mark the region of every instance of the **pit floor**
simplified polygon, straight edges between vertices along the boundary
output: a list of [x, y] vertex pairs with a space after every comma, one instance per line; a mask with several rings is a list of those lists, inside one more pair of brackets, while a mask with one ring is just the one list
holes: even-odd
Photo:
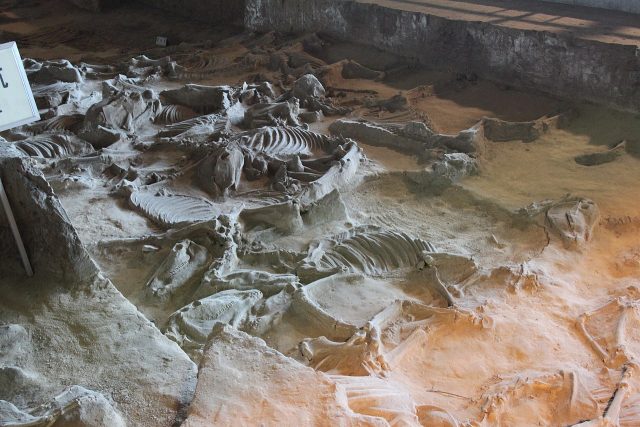
[[[607, 413], [610, 400], [621, 387], [629, 391], [620, 410], [620, 426], [638, 426], [639, 384], [620, 385], [625, 370], [634, 367], [633, 360], [622, 367], [605, 363], [578, 326], [582, 313], [594, 312], [585, 328], [606, 350], [614, 352], [618, 343], [634, 358], [640, 357], [636, 284], [640, 278], [640, 201], [636, 184], [640, 181], [640, 116], [566, 101], [481, 80], [464, 80], [443, 72], [406, 67], [401, 58], [364, 47], [332, 40], [319, 55], [329, 66], [323, 82], [337, 94], [343, 89], [374, 91], [382, 99], [402, 92], [436, 132], [453, 133], [470, 128], [486, 116], [512, 121], [526, 121], [568, 110], [576, 112], [568, 126], [548, 132], [532, 143], [489, 141], [479, 158], [480, 172], [438, 196], [429, 195], [406, 180], [407, 174], [424, 168], [412, 156], [360, 142], [366, 159], [355, 183], [341, 191], [347, 217], [306, 230], [304, 235], [263, 237], [271, 245], [293, 251], [304, 249], [309, 243], [361, 224], [396, 230], [435, 243], [440, 250], [473, 258], [481, 272], [460, 291], [460, 307], [487, 320], [481, 325], [449, 318], [437, 319], [394, 353], [392, 371], [387, 378], [343, 375], [330, 380], [354, 388], [348, 407], [359, 414], [378, 415], [390, 420], [412, 401], [424, 426], [440, 412], [472, 425], [558, 425], [593, 419]], [[193, 55], [220, 57], [231, 63], [246, 56], [250, 43], [267, 49], [271, 39], [239, 34], [238, 28], [200, 24], [134, 4], [97, 16], [56, 0], [23, 2], [19, 7], [2, 8], [2, 40], [18, 40], [23, 56], [41, 59], [64, 58], [76, 61], [115, 63], [143, 53], [155, 58], [170, 54], [179, 62], [189, 63]], [[142, 290], [171, 247], [166, 245], [154, 254], [135, 247], [102, 244], [161, 232], [155, 225], [110, 194], [105, 185], [60, 188], [58, 196], [86, 247], [119, 291], [160, 327], [170, 314], [151, 306]], [[637, 23], [627, 23], [619, 14], [594, 12], [532, 2], [387, 1], [397, 7], [423, 8], [467, 19], [495, 20], [497, 24], [562, 31], [575, 25], [583, 36], [624, 43], [638, 35]], [[568, 250], [556, 241], [548, 242], [542, 227], [522, 230], [511, 223], [518, 209], [545, 199], [560, 199], [567, 193], [595, 200], [601, 212], [592, 238], [582, 250]], [[437, 300], [419, 289], [423, 276], [403, 275], [357, 281], [344, 293], [332, 282], [320, 299], [335, 315], [356, 317], [361, 323], [396, 297]], [[247, 384], [232, 400], [246, 403], [242, 417], [267, 420], [280, 397], [267, 395], [269, 384]], [[267, 344], [291, 356], [300, 340], [315, 332], [297, 318], [285, 318], [282, 325], [263, 337]], [[190, 83], [240, 85], [259, 72], [268, 79], [290, 86], [292, 78], [264, 69], [230, 70]], [[337, 64], [347, 57], [366, 66], [390, 71], [384, 81], [342, 79]], [[175, 152], [137, 152], [133, 146], [120, 145], [142, 159], [141, 165], [162, 170], [181, 166]], [[578, 165], [574, 160], [577, 155], [600, 152], [625, 140], [627, 151], [613, 162], [595, 166]], [[187, 49], [154, 48], [155, 35], [167, 35], [174, 45], [185, 41]], [[302, 49], [298, 39], [272, 35], [279, 48]], [[621, 317], [607, 311], [611, 301], [633, 300]], [[259, 390], [264, 408], [256, 408], [246, 396]], [[211, 391], [196, 402], [215, 406], [217, 393]], [[311, 127], [325, 134], [332, 117]], [[357, 399], [361, 385], [352, 379], [366, 380], [364, 398]], [[115, 394], [114, 403], [126, 408], [127, 398]], [[161, 81], [153, 88], [176, 87], [177, 82]], [[234, 416], [216, 419], [219, 425], [233, 424]], [[230, 372], [252, 371], [232, 362]], [[101, 370], [118, 369], [97, 358]], [[345, 97], [356, 103], [364, 101], [356, 93]], [[144, 408], [133, 410], [144, 420]], [[301, 386], [301, 395], [315, 393]], [[468, 5], [474, 12], [460, 13]]]

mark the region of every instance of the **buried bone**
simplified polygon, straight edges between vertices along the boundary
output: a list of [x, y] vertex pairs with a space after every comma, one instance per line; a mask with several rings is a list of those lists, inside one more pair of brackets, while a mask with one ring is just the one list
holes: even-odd
[[147, 90], [142, 93], [122, 90], [107, 96], [102, 100], [89, 108], [79, 132], [79, 136], [88, 141], [96, 148], [106, 147], [117, 141], [126, 133], [133, 133], [141, 126], [152, 121], [161, 108], [160, 102], [152, 91]]
[[247, 128], [255, 128], [263, 126], [271, 126], [279, 123], [283, 123], [290, 126], [300, 126], [299, 117], [300, 111], [298, 99], [294, 98], [287, 101], [276, 103], [258, 103], [250, 107], [244, 114], [244, 123]]
[[640, 301], [637, 294], [637, 289], [631, 288], [629, 294], [614, 299], [594, 310], [582, 314], [578, 319], [577, 324], [578, 328], [586, 338], [593, 350], [606, 365], [617, 369], [624, 364], [637, 359], [640, 355], [640, 347], [638, 343], [638, 329], [640, 325]]
[[191, 355], [198, 357], [202, 348], [207, 343], [207, 338], [217, 323], [221, 322], [229, 324], [235, 328], [239, 328], [248, 320], [253, 306], [263, 297], [262, 293], [256, 290], [226, 290], [196, 301], [180, 309], [169, 318], [166, 336], [176, 342]]
[[206, 86], [194, 84], [188, 84], [179, 89], [166, 90], [160, 93], [161, 98], [165, 100], [170, 104], [176, 104], [191, 108], [196, 111], [204, 113], [217, 112], [229, 108], [231, 104], [229, 95], [231, 88], [227, 86]]
[[317, 370], [338, 374], [355, 376], [378, 375], [383, 375], [390, 369], [381, 351], [379, 332], [374, 326], [368, 323], [366, 327], [356, 333], [345, 342], [334, 342], [323, 336], [315, 339], [304, 339], [299, 346], [299, 350], [310, 366]]
[[60, 394], [53, 398], [51, 402], [42, 405], [28, 412], [23, 411], [6, 401], [0, 399], [0, 423], [5, 426], [19, 427], [72, 426], [115, 427], [125, 427], [126, 423], [121, 416], [113, 407], [111, 403], [101, 394], [77, 385], [68, 388]]
[[196, 275], [204, 270], [207, 265], [208, 257], [208, 253], [207, 249], [189, 240], [184, 240], [175, 244], [168, 255], [148, 282], [146, 286], [148, 292], [161, 300], [165, 300], [177, 294], [183, 294], [191, 290], [187, 287], [196, 280]]
[[583, 245], [592, 238], [594, 229], [599, 218], [599, 210], [596, 204], [592, 201], [588, 199], [577, 199], [564, 201], [553, 205], [546, 211], [546, 219], [552, 231], [561, 238], [562, 242], [568, 247], [579, 247]]
[[208, 156], [200, 162], [197, 168], [197, 178], [200, 186], [213, 196], [218, 197], [226, 197], [231, 190], [236, 191], [239, 185], [244, 164], [244, 156], [240, 148], [234, 145], [227, 145], [220, 148]]

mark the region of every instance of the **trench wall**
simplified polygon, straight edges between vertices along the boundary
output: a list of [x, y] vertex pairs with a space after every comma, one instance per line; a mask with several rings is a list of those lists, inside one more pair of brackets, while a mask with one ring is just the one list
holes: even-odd
[[518, 87], [537, 90], [563, 98], [586, 100], [629, 111], [640, 111], [640, 46], [613, 44], [576, 38], [571, 35], [503, 27], [481, 22], [452, 20], [424, 13], [398, 10], [378, 5], [345, 0], [246, 0], [245, 27], [254, 31], [323, 32], [344, 40], [369, 45], [407, 57], [435, 69], [454, 69], [464, 72], [472, 71], [486, 79], [510, 84]]
[[540, 1], [559, 3], [578, 6], [583, 6], [600, 8], [640, 14], [640, 1], [636, 0], [542, 0]]

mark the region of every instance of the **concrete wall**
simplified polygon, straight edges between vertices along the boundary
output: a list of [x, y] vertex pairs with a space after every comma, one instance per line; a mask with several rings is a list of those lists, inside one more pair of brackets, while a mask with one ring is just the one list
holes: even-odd
[[573, 38], [570, 34], [556, 34], [545, 32], [507, 28], [480, 22], [456, 21], [422, 13], [404, 11], [344, 0], [246, 0], [245, 25], [250, 29], [259, 31], [324, 32], [341, 39], [374, 46], [415, 60], [433, 68], [449, 69], [453, 67], [461, 71], [472, 71], [487, 79], [510, 84], [518, 87], [535, 89], [564, 98], [588, 100], [629, 111], [640, 111], [640, 48], [635, 46], [610, 44]]
[[593, 7], [628, 12], [640, 14], [640, 0], [544, 0], [542, 1], [573, 5]]

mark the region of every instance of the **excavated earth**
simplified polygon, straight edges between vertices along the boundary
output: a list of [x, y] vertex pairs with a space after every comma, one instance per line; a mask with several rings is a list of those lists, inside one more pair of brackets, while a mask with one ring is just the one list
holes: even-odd
[[[138, 26], [124, 19], [137, 5], [105, 13], [115, 33], [95, 54], [90, 30], [47, 15], [47, 3], [3, 13], [1, 29], [24, 43], [24, 62], [43, 120], [0, 134], [0, 173], [36, 275], [25, 276], [4, 213], [0, 218], [0, 426], [209, 426], [213, 425], [522, 426], [531, 425], [640, 426], [640, 244], [640, 117], [585, 104], [575, 104], [493, 83], [471, 75], [421, 69], [396, 56], [314, 34], [297, 35], [233, 33], [228, 27], [215, 31], [178, 21], [172, 29], [176, 44], [139, 49], [174, 18], [157, 13]], [[58, 48], [48, 48], [35, 24], [59, 20]], [[20, 14], [30, 15], [31, 27], [20, 20]], [[130, 37], [115, 34], [132, 27]]]

